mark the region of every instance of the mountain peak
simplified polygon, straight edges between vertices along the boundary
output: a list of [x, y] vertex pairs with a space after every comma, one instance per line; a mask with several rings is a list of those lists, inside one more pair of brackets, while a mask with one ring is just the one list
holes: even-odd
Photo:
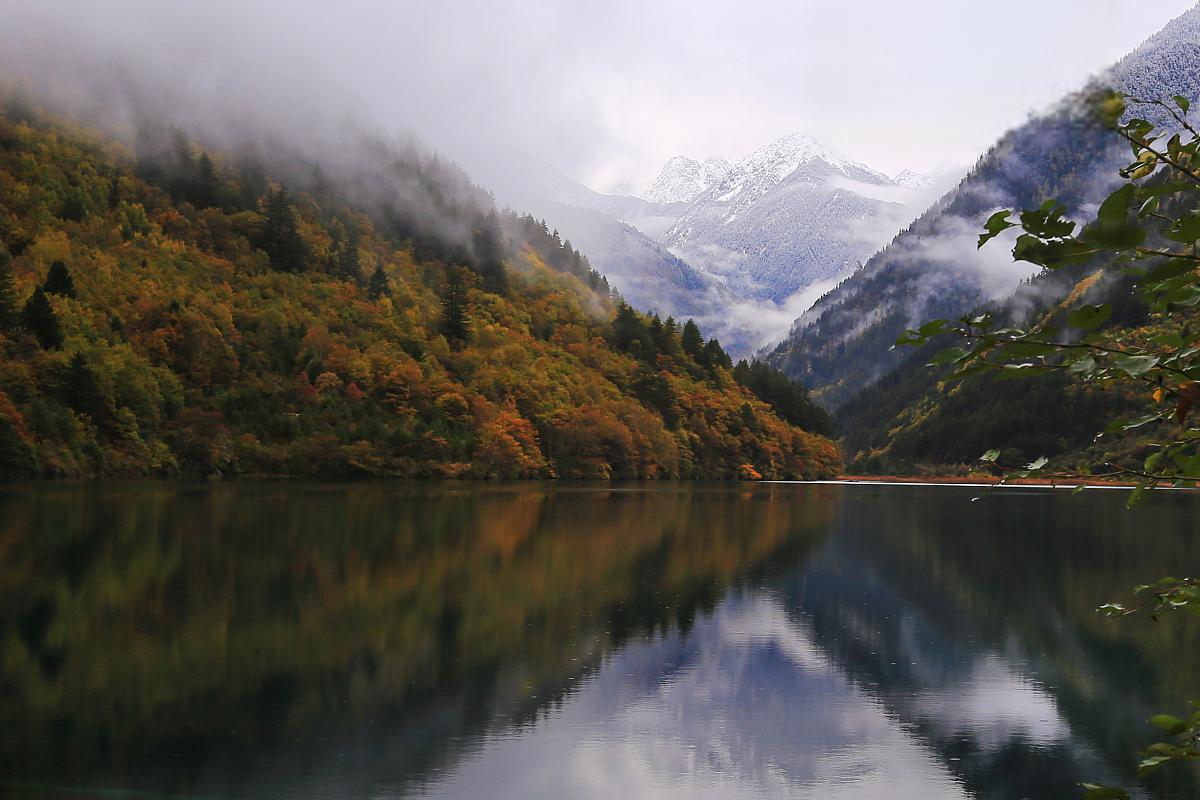
[[934, 179], [930, 176], [925, 174], [905, 169], [898, 173], [893, 179], [895, 183], [905, 188], [913, 190], [920, 190], [928, 188], [934, 183]]
[[727, 174], [730, 168], [729, 162], [721, 158], [709, 158], [702, 162], [685, 156], [675, 156], [668, 160], [657, 178], [641, 195], [642, 199], [652, 203], [667, 204], [689, 202], [719, 181]]
[[817, 159], [824, 161], [835, 168], [854, 163], [835, 149], [808, 134], [801, 132], [794, 132], [759, 148], [737, 163], [736, 167], [748, 167], [752, 171], [755, 167], [770, 166], [775, 174], [777, 180], [781, 180], [805, 163]]

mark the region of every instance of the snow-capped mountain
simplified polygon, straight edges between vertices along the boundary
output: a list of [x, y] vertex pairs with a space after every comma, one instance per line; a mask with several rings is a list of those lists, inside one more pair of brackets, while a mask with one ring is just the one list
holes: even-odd
[[813, 283], [839, 276], [887, 242], [912, 215], [905, 203], [911, 190], [884, 174], [854, 160], [806, 134], [794, 133], [760, 148], [733, 164], [724, 176], [694, 198], [660, 240], [685, 261], [720, 278], [741, 299], [780, 304]]
[[641, 197], [597, 193], [537, 158], [510, 153], [466, 162], [474, 175], [495, 191], [498, 201], [537, 215], [579, 247], [635, 307], [682, 319], [695, 318], [706, 335], [718, 338], [733, 355], [745, 356], [786, 336], [792, 320], [837, 278], [880, 247], [920, 210], [907, 204], [924, 195], [806, 135], [794, 134], [762, 147], [734, 163], [715, 158], [702, 161], [684, 156], [672, 157]]
[[730, 162], [721, 158], [711, 158], [702, 162], [683, 156], [677, 156], [668, 160], [659, 175], [641, 195], [642, 199], [652, 203], [664, 205], [690, 202], [724, 178], [730, 169]]
[[[1129, 147], [1114, 134], [1091, 123], [1082, 94], [1075, 94], [1006, 134], [979, 162], [973, 171], [851, 277], [837, 286], [797, 320], [789, 337], [764, 359], [807, 384], [826, 407], [838, 406], [897, 367], [910, 353], [892, 346], [903, 330], [934, 318], [956, 318], [984, 302], [1009, 297], [1029, 272], [1029, 264], [1016, 263], [1002, 244], [980, 249], [975, 245], [983, 222], [996, 208], [1029, 208], [1052, 196], [1065, 204], [1071, 215], [1087, 217], [1119, 181], [1117, 170], [1129, 160]], [[1139, 98], [1167, 98], [1177, 95], [1200, 101], [1200, 9], [1199, 5], [1176, 19], [1095, 81], [1096, 85], [1111, 86]]]

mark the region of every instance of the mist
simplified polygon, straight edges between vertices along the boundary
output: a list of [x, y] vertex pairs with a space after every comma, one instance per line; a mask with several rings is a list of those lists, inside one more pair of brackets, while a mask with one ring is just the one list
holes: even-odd
[[[969, 162], [1017, 119], [1046, 105], [1152, 33], [1162, 21], [1192, 5], [1184, 0], [1157, 3], [1154, 14], [1133, 0], [1066, 0], [1048, 9], [1033, 0], [1014, 0], [1003, 12], [945, 0], [893, 5], [863, 0], [837, 5], [756, 0], [731, 8], [678, 2], [532, 2], [507, 5], [468, 0], [434, 4], [354, 0], [340, 3], [214, 0], [205, 4], [69, 0], [4, 0], [0, 63], [8, 75], [110, 116], [119, 113], [119, 94], [135, 85], [160, 114], [217, 127], [235, 122], [330, 136], [349, 123], [389, 133], [408, 128], [467, 168], [503, 153], [532, 153], [597, 191], [637, 193], [671, 154], [734, 155], [794, 130], [806, 130], [839, 145], [850, 155], [890, 173], [906, 167], [933, 174]], [[890, 135], [882, 148], [876, 132], [884, 118]]]

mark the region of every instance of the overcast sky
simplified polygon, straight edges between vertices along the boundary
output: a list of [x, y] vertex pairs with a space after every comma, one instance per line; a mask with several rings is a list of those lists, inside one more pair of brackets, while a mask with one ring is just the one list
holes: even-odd
[[1085, 81], [1193, 5], [1190, 0], [1009, 0], [1000, 5], [977, 0], [740, 0], [736, 3], [698, 0], [204, 0], [0, 0], [0, 45], [11, 62], [61, 64], [67, 52], [124, 63], [152, 79], [178, 84], [177, 97], [260, 104], [271, 113], [354, 115], [384, 129], [411, 127], [450, 155], [519, 147], [601, 191], [638, 191], [674, 154], [735, 157], [792, 131], [805, 130], [886, 173], [908, 168], [930, 172], [970, 164], [1001, 132]]

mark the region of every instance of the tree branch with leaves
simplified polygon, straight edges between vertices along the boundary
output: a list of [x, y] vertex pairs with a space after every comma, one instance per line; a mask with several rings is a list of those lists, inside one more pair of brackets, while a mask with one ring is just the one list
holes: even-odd
[[[1013, 258], [1050, 271], [1077, 265], [1127, 277], [1165, 331], [1149, 335], [1112, 326], [1113, 309], [1109, 303], [1089, 304], [1081, 291], [1029, 326], [1013, 326], [984, 311], [955, 320], [934, 320], [902, 335], [896, 345], [922, 345], [934, 339], [957, 340], [934, 356], [929, 366], [949, 367], [948, 383], [988, 374], [1001, 381], [1063, 371], [1082, 383], [1105, 387], [1123, 381], [1142, 387], [1142, 414], [1109, 422], [1102, 435], [1149, 434], [1152, 452], [1139, 465], [1109, 464], [1109, 475], [1135, 481], [1128, 505], [1137, 505], [1154, 489], [1166, 486], [1194, 488], [1200, 483], [1200, 425], [1192, 412], [1200, 401], [1200, 212], [1200, 133], [1189, 120], [1191, 102], [1182, 95], [1166, 100], [1129, 97], [1105, 91], [1092, 98], [1093, 113], [1129, 145], [1133, 160], [1119, 171], [1124, 181], [1100, 206], [1094, 219], [1083, 226], [1068, 217], [1067, 207], [1054, 199], [1025, 211], [1001, 210], [987, 220], [978, 242], [980, 249], [1011, 229], [1017, 230]], [[1152, 615], [1180, 608], [1200, 615], [1200, 582], [1192, 578], [1166, 578], [1136, 589], [1132, 604], [1108, 603], [1099, 611], [1117, 617], [1148, 609]], [[1185, 719], [1160, 714], [1150, 721], [1172, 738], [1146, 748], [1139, 766], [1139, 778], [1171, 761], [1200, 759], [1200, 708]], [[1050, 460], [1043, 457], [1003, 475], [1002, 481], [1020, 477], [1048, 477], [1079, 482], [1080, 491], [1096, 476], [1050, 471]], [[1123, 789], [1086, 783], [1084, 795], [1092, 800], [1129, 797]], [[989, 450], [980, 460], [995, 466], [1001, 451]]]

